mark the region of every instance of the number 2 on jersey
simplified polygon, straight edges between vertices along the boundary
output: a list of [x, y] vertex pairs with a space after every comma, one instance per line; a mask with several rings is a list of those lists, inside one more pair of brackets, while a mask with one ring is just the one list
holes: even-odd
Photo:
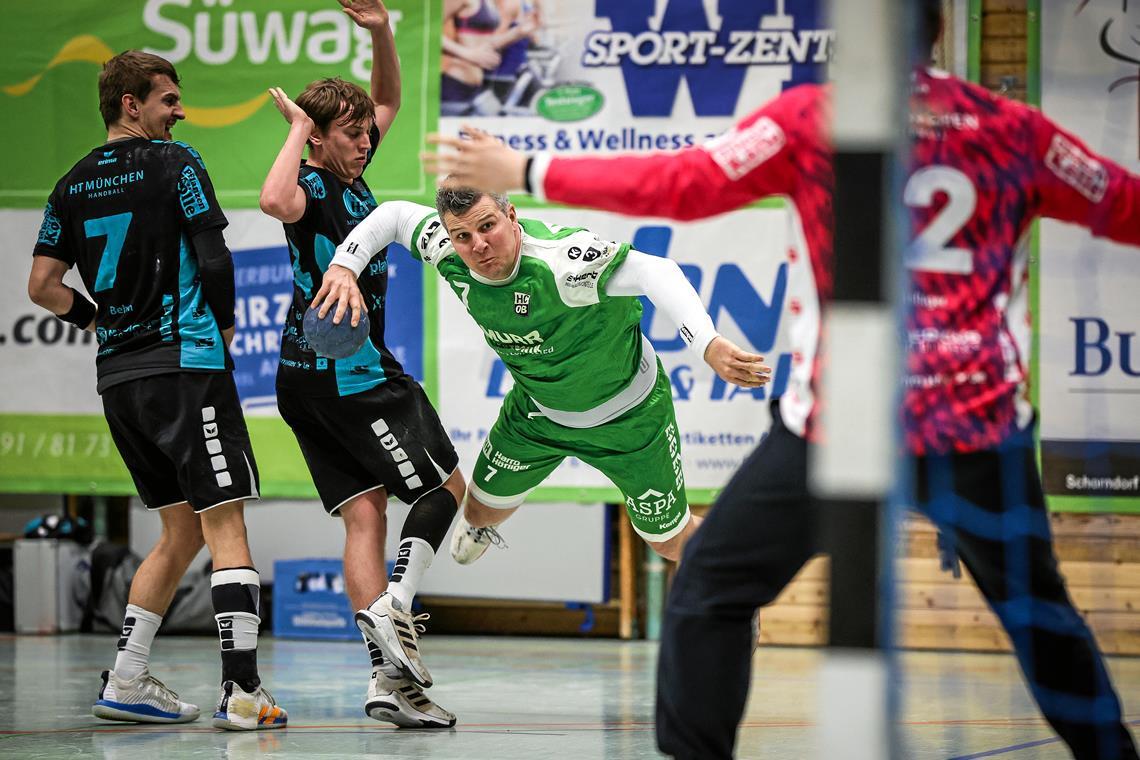
[[101, 256], [94, 287], [95, 292], [107, 291], [114, 286], [119, 259], [125, 242], [127, 231], [133, 216], [132, 212], [126, 212], [109, 216], [86, 220], [84, 224], [85, 233], [87, 238], [106, 236], [106, 242]]
[[905, 262], [908, 269], [939, 273], [970, 274], [973, 270], [973, 253], [969, 249], [948, 245], [973, 216], [977, 201], [977, 191], [969, 178], [957, 169], [942, 165], [932, 165], [918, 170], [908, 179], [904, 191], [904, 202], [911, 208], [930, 208], [937, 193], [944, 193], [948, 199], [946, 204], [908, 247], [905, 256]]

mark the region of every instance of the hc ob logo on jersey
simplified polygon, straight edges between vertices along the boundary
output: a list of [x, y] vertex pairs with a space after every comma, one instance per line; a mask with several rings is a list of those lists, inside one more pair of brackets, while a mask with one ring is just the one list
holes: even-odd
[[[672, 116], [681, 80], [685, 79], [696, 116], [735, 116], [747, 72], [752, 67], [787, 66], [780, 89], [823, 80], [824, 66], [831, 58], [835, 32], [822, 28], [822, 4], [816, 0], [720, 0], [714, 3], [700, 0], [595, 0], [595, 17], [609, 21], [610, 30], [595, 30], [586, 37], [581, 63], [586, 68], [620, 67], [633, 116]], [[742, 104], [745, 110], [760, 102]], [[768, 90], [763, 97], [772, 97], [776, 92]]]

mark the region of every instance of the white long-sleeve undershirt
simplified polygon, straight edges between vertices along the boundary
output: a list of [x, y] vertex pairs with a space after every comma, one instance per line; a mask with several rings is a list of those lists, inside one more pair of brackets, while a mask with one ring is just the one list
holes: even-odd
[[703, 360], [706, 347], [718, 335], [713, 322], [695, 290], [674, 261], [631, 249], [622, 263], [606, 284], [605, 291], [608, 296], [646, 296], [653, 305], [663, 311], [678, 328], [682, 339]]
[[[677, 326], [684, 341], [702, 361], [708, 345], [718, 335], [713, 322], [696, 292], [675, 262], [632, 249], [604, 286], [607, 296], [645, 296]], [[429, 207], [406, 201], [390, 201], [382, 204], [360, 223], [338, 247], [331, 263], [349, 269], [359, 276], [376, 253], [393, 242], [412, 250], [416, 229], [425, 218], [435, 211]]]

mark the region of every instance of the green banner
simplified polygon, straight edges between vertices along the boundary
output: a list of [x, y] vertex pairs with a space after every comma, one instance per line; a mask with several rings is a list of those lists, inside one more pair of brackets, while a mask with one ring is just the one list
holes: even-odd
[[[35, 3], [7, 3], [0, 38], [5, 54], [0, 63], [0, 129], [12, 160], [0, 177], [0, 209], [41, 209], [56, 181], [86, 152], [103, 142], [106, 131], [99, 114], [97, 80], [103, 61], [128, 48], [145, 49], [170, 60], [178, 71], [187, 118], [175, 127], [173, 137], [194, 146], [205, 158], [220, 201], [228, 212], [256, 208], [260, 188], [288, 130], [266, 90], [279, 85], [294, 98], [310, 81], [336, 75], [369, 89], [372, 52], [370, 34], [354, 25], [335, 0], [126, 0], [112, 4], [95, 0], [70, 0], [50, 15]], [[95, 405], [89, 414], [0, 414], [0, 486], [4, 491], [133, 494], [135, 489], [110, 437], [105, 421]], [[365, 177], [378, 200], [398, 198], [430, 202], [435, 185], [421, 170], [418, 158], [426, 133], [437, 128], [439, 94], [440, 3], [436, 0], [386, 0], [401, 62], [402, 102], [400, 112]], [[3, 295], [12, 306], [0, 325], [0, 343], [8, 367], [50, 360], [50, 370], [94, 382], [93, 356], [73, 346], [58, 345], [57, 323], [27, 304], [24, 289], [25, 267], [39, 220], [37, 212], [7, 217], [9, 267], [21, 282], [5, 283]], [[316, 498], [316, 493], [292, 433], [279, 418], [250, 416], [246, 418], [266, 495], [282, 498]], [[262, 235], [240, 242], [247, 247], [276, 243]], [[424, 354], [434, 357], [435, 332], [425, 335]], [[231, 235], [250, 225], [231, 214]]]
[[[33, 158], [13, 164], [0, 176], [0, 207], [40, 208], [59, 177], [81, 156], [104, 139], [105, 130], [98, 112], [97, 78], [102, 62], [121, 50], [140, 47], [174, 62], [180, 77], [187, 119], [174, 129], [174, 138], [191, 144], [205, 157], [221, 203], [228, 208], [256, 208], [260, 186], [285, 134], [285, 125], [265, 90], [278, 85], [294, 97], [310, 80], [337, 75], [368, 88], [372, 44], [368, 32], [356, 27], [334, 0], [124, 0], [112, 4], [99, 0], [72, 0], [50, 13], [36, 3], [7, 3], [0, 41], [5, 54], [0, 65], [0, 131], [10, 156]], [[377, 197], [420, 198], [432, 190], [417, 161], [425, 133], [434, 128], [438, 117], [439, 3], [420, 0], [387, 1], [402, 67], [402, 108], [366, 178]]]
[[[113, 495], [135, 495], [133, 481], [117, 452], [104, 417], [92, 415], [0, 415], [0, 483], [7, 492], [83, 493]], [[293, 435], [284, 422], [277, 418], [247, 417], [246, 421], [258, 465], [263, 494], [270, 497], [316, 499], [317, 494]]]

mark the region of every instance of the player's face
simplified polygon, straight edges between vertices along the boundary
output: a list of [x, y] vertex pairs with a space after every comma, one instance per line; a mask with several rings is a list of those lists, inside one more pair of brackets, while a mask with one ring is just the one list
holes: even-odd
[[485, 195], [463, 215], [446, 214], [443, 218], [454, 248], [460, 257], [471, 270], [487, 279], [500, 280], [510, 276], [515, 267], [521, 243], [521, 231], [518, 224], [515, 208], [511, 204], [506, 212], [502, 211], [491, 197]]
[[144, 101], [135, 100], [134, 106], [137, 110], [138, 123], [145, 135], [150, 139], [169, 141], [172, 137], [171, 130], [177, 122], [185, 118], [185, 113], [182, 106], [180, 91], [177, 85], [166, 75], [155, 75], [152, 79], [152, 88]]
[[371, 145], [369, 137], [373, 122], [370, 120], [347, 124], [337, 121], [330, 123], [326, 130], [316, 135], [320, 141], [320, 164], [342, 179], [351, 182], [362, 175]]

